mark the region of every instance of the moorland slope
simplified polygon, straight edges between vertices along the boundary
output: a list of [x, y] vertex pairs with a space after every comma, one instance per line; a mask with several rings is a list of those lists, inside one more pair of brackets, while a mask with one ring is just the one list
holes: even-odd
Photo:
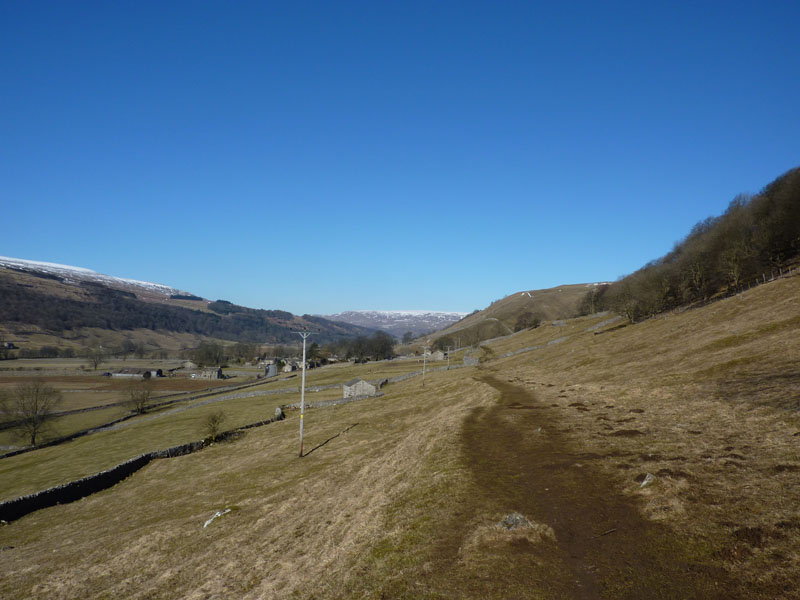
[[536, 322], [558, 320], [578, 316], [580, 301], [595, 284], [573, 284], [546, 289], [517, 292], [495, 301], [483, 310], [473, 312], [450, 326], [436, 332], [427, 338], [433, 341], [446, 337], [458, 343], [453, 345], [466, 346], [514, 332], [529, 327]]

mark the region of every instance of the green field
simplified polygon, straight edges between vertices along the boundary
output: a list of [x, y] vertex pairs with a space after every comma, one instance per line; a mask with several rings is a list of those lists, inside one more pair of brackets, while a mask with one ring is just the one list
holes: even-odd
[[[0, 461], [0, 500], [5, 500], [57, 485], [101, 471], [146, 452], [178, 445], [206, 437], [205, 421], [210, 413], [222, 410], [225, 414], [224, 429], [232, 429], [274, 417], [275, 407], [299, 402], [300, 372], [288, 379], [285, 375], [242, 390], [222, 391], [216, 396], [191, 399], [194, 393], [187, 394], [188, 399], [153, 410], [148, 414], [125, 421], [113, 430], [96, 433], [63, 444], [18, 455]], [[422, 369], [415, 360], [396, 361], [355, 365], [347, 363], [307, 371], [307, 387], [340, 384], [357, 377], [369, 380], [392, 377]], [[131, 412], [126, 407], [116, 406], [105, 409], [68, 415], [55, 419], [48, 435], [50, 439], [105, 424]], [[125, 400], [125, 390], [131, 383], [96, 377], [88, 385], [120, 387], [116, 400]], [[316, 392], [308, 391], [307, 402], [331, 400], [342, 396], [339, 388]], [[11, 445], [19, 441], [10, 430], [0, 432], [0, 445]], [[65, 390], [76, 384], [64, 377], [50, 383], [58, 389]], [[171, 381], [167, 379], [153, 382], [156, 387], [162, 384], [161, 394], [168, 393]], [[64, 409], [76, 407], [69, 403], [73, 395], [65, 392]], [[252, 395], [273, 390], [287, 390], [279, 394]], [[247, 398], [216, 399], [248, 393]]]

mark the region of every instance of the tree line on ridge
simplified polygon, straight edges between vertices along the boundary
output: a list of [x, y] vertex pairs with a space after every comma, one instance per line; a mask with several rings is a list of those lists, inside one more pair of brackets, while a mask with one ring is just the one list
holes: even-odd
[[800, 166], [779, 177], [754, 196], [740, 195], [733, 199], [723, 215], [706, 219], [696, 224], [687, 236], [667, 254], [609, 285], [596, 286], [582, 298], [579, 307], [580, 314], [589, 314], [603, 310], [613, 310], [633, 322], [682, 306], [707, 301], [717, 295], [738, 292], [755, 282], [779, 273], [800, 256]]

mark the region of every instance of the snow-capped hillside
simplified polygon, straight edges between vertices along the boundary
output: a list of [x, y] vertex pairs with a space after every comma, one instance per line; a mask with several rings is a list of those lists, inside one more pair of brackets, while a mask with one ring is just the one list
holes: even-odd
[[101, 274], [86, 268], [0, 256], [0, 267], [4, 267], [34, 273], [42, 273], [59, 277], [67, 283], [85, 281], [100, 283], [113, 287], [135, 292], [147, 292], [167, 296], [175, 294], [187, 293], [166, 285], [121, 278]]
[[415, 337], [421, 334], [438, 330], [448, 326], [464, 317], [468, 313], [432, 311], [347, 311], [332, 315], [322, 315], [328, 319], [360, 326], [383, 330], [397, 337], [402, 337], [405, 333], [410, 331]]

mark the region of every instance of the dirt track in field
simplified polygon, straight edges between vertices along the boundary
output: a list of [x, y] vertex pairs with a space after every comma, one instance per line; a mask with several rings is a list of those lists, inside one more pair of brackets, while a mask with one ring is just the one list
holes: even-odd
[[[449, 523], [441, 525], [430, 588], [436, 597], [506, 598], [729, 599], [742, 597], [725, 570], [706, 564], [679, 534], [642, 517], [633, 500], [623, 495], [618, 483], [596, 466], [604, 457], [583, 452], [566, 441], [562, 429], [572, 425], [564, 423], [549, 404], [539, 402], [530, 390], [484, 375], [479, 379], [501, 393], [495, 405], [476, 409], [467, 420], [462, 431], [463, 455], [474, 479], [474, 492], [465, 498]], [[532, 527], [507, 531], [496, 525], [504, 515], [518, 511], [532, 523]]]

